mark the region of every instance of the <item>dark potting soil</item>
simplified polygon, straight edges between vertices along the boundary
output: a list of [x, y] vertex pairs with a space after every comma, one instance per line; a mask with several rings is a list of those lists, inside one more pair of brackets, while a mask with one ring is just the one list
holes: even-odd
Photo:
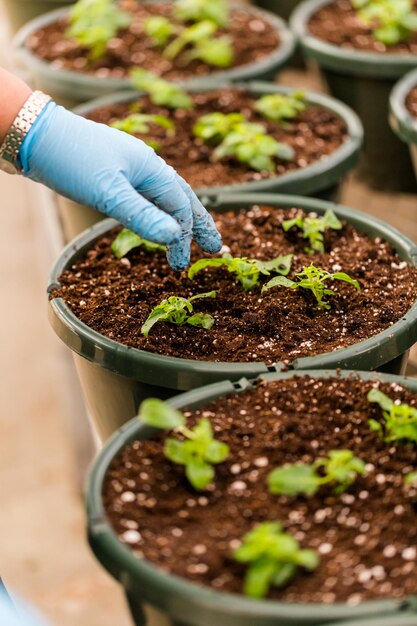
[[417, 87], [414, 87], [407, 96], [406, 101], [406, 106], [409, 112], [416, 118], [417, 118]]
[[[387, 46], [374, 38], [371, 28], [364, 24], [357, 16], [357, 12], [353, 7], [350, 0], [337, 0], [325, 6], [314, 14], [308, 23], [308, 28], [311, 34], [318, 38], [342, 48], [381, 53], [406, 54], [417, 54], [417, 33], [407, 40], [392, 46]], [[413, 3], [417, 9], [417, 2]]]
[[[195, 492], [184, 477], [184, 468], [168, 461], [163, 454], [164, 435], [148, 441], [137, 441], [127, 446], [113, 461], [105, 479], [103, 498], [107, 515], [120, 540], [129, 546], [139, 558], [143, 557], [164, 570], [220, 591], [241, 592], [245, 568], [231, 558], [242, 537], [257, 524], [266, 521], [280, 521], [304, 548], [312, 548], [320, 552], [321, 562], [315, 573], [301, 571], [285, 589], [273, 588], [268, 597], [296, 603], [346, 601], [353, 606], [367, 599], [404, 597], [417, 593], [417, 489], [403, 486], [403, 476], [417, 468], [417, 448], [384, 443], [368, 426], [368, 418], [381, 419], [381, 409], [367, 402], [366, 393], [379, 383], [364, 382], [356, 378], [321, 380], [305, 377], [259, 384], [255, 390], [222, 398], [202, 409], [186, 413], [192, 422], [201, 417], [210, 418], [217, 438], [230, 446], [230, 455], [224, 463], [217, 465], [214, 483], [202, 492]], [[350, 449], [366, 463], [367, 474], [358, 477], [343, 495], [335, 495], [331, 487], [323, 487], [312, 497], [273, 496], [267, 490], [267, 476], [271, 470], [287, 463], [310, 463], [336, 449]], [[379, 386], [388, 396], [417, 406], [417, 397], [400, 385], [383, 383]]]
[[[179, 273], [170, 269], [163, 252], [151, 253], [141, 248], [130, 252], [127, 258], [118, 261], [113, 255], [110, 247], [117, 230], [110, 232], [99, 239], [85, 256], [60, 276], [61, 289], [51, 295], [63, 297], [77, 317], [94, 330], [120, 343], [160, 354], [211, 361], [265, 361], [269, 363], [322, 353], [351, 345], [376, 334], [389, 327], [406, 313], [417, 297], [417, 270], [398, 257], [388, 243], [379, 240], [373, 241], [346, 223], [341, 231], [327, 231], [325, 237], [326, 253], [310, 255], [304, 252], [305, 242], [296, 232], [285, 234], [281, 226], [284, 219], [303, 214], [299, 209], [282, 210], [256, 206], [247, 211], [214, 215], [225, 245], [232, 255], [268, 260], [290, 252], [294, 255], [290, 278], [312, 263], [331, 272], [343, 271], [359, 281], [362, 289], [359, 293], [350, 285], [336, 280], [329, 284], [336, 294], [330, 297], [331, 310], [319, 310], [310, 290], [277, 287], [261, 295], [260, 286], [246, 293], [225, 268], [207, 268], [190, 281], [186, 272]], [[214, 290], [218, 297], [195, 302], [195, 312], [206, 312], [214, 317], [215, 323], [210, 331], [188, 325], [178, 326], [166, 323], [155, 324], [147, 339], [141, 333], [141, 327], [152, 309], [165, 298], [174, 295], [186, 297]], [[206, 256], [193, 244], [192, 262]]]
[[[143, 23], [146, 18], [152, 15], [164, 16], [172, 19], [172, 2], [144, 5], [136, 0], [124, 0], [119, 3], [121, 7], [132, 13], [134, 17], [129, 28], [121, 30], [117, 37], [109, 42], [106, 55], [97, 61], [89, 61], [88, 49], [80, 46], [77, 42], [66, 37], [65, 32], [68, 26], [68, 19], [61, 19], [36, 31], [27, 40], [27, 46], [38, 56], [48, 62], [58, 69], [64, 69], [93, 74], [103, 78], [125, 78], [132, 67], [141, 67], [169, 80], [186, 79], [221, 71], [221, 68], [210, 66], [198, 60], [189, 61], [183, 52], [172, 61], [165, 58], [158, 47], [154, 46], [152, 39], [145, 35]], [[259, 60], [269, 55], [280, 46], [279, 36], [271, 23], [244, 10], [233, 10], [231, 14], [230, 27], [217, 30], [216, 37], [226, 34], [231, 37], [235, 55], [232, 67], [239, 67]]]
[[[148, 97], [140, 98], [141, 112], [167, 116], [174, 122], [176, 130], [174, 136], [167, 136], [166, 132], [155, 124], [151, 125], [151, 134], [137, 136], [141, 138], [151, 139], [159, 144], [158, 153], [181, 174], [193, 188], [235, 184], [265, 179], [305, 167], [326, 157], [339, 148], [348, 138], [346, 125], [343, 119], [324, 107], [311, 105], [285, 126], [268, 121], [254, 110], [256, 98], [244, 90], [230, 89], [222, 89], [193, 95], [194, 108], [190, 110], [173, 110], [152, 104]], [[215, 149], [206, 145], [193, 135], [193, 128], [198, 118], [214, 111], [225, 113], [242, 113], [252, 122], [261, 123], [272, 137], [291, 146], [295, 152], [295, 158], [291, 161], [276, 160], [275, 171], [257, 172], [231, 158], [216, 161], [213, 155]], [[108, 124], [126, 117], [131, 111], [132, 103], [128, 103], [110, 105], [94, 111], [87, 117], [96, 121]]]

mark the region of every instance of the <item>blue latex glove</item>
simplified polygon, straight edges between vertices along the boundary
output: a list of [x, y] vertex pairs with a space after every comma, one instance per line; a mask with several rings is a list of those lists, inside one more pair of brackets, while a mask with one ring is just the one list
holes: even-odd
[[0, 587], [0, 626], [47, 626], [46, 622], [30, 607], [25, 603], [19, 599], [14, 598], [12, 600], [9, 595]]
[[108, 216], [115, 218], [127, 227], [146, 239], [167, 245], [168, 261], [174, 269], [184, 269], [189, 263], [191, 241], [193, 237], [203, 250], [210, 253], [218, 252], [221, 247], [221, 239], [212, 219], [187, 183], [148, 146], [143, 142], [121, 131], [82, 118], [51, 102], [44, 109], [31, 128], [20, 149], [19, 158], [26, 177], [42, 183], [73, 200], [97, 209]]

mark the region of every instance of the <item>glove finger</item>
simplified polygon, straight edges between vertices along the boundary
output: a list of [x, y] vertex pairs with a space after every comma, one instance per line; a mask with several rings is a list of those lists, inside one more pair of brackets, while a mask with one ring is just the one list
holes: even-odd
[[212, 217], [205, 208], [189, 185], [177, 174], [178, 181], [184, 191], [188, 195], [191, 204], [193, 219], [193, 226], [192, 230], [194, 239], [203, 250], [210, 253], [215, 253], [219, 252], [222, 246], [222, 240]]
[[142, 237], [151, 241], [168, 245], [179, 238], [181, 231], [180, 226], [174, 218], [158, 208], [134, 189], [126, 179], [113, 182], [111, 197], [108, 193], [103, 195], [104, 200], [98, 204], [97, 208], [110, 217], [113, 217], [119, 221], [127, 228], [133, 231]]
[[147, 162], [147, 167], [151, 167], [152, 175], [138, 185], [137, 189], [144, 197], [153, 202], [175, 219], [181, 229], [179, 235], [172, 244], [168, 246], [167, 257], [170, 264], [174, 269], [183, 270], [190, 262], [190, 247], [192, 239], [193, 213], [190, 198], [178, 180], [178, 176], [173, 168], [169, 166], [155, 154], [155, 161]]

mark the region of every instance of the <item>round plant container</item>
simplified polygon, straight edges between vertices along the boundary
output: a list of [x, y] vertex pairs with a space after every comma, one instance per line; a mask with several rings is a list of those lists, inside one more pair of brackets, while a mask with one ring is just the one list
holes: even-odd
[[49, 12], [55, 9], [65, 7], [75, 2], [75, 0], [2, 0], [6, 14], [9, 19], [10, 27], [12, 33], [16, 33], [20, 28], [30, 21], [45, 13]]
[[[204, 197], [228, 193], [247, 193], [270, 192], [311, 196], [337, 201], [339, 196], [340, 184], [344, 178], [358, 163], [363, 140], [363, 129], [360, 121], [354, 112], [341, 102], [322, 94], [307, 92], [306, 97], [308, 104], [323, 106], [345, 121], [348, 136], [347, 140], [330, 155], [305, 167], [274, 177], [229, 185], [194, 188], [197, 194]], [[62, 197], [58, 197], [59, 206], [65, 238], [68, 241], [93, 224], [104, 218], [101, 213]], [[79, 106], [74, 111], [86, 117], [96, 109], [112, 104], [129, 102], [138, 98], [138, 92], [125, 92], [107, 96]], [[248, 83], [237, 85], [248, 90], [249, 94], [258, 97], [268, 94], [291, 94], [295, 89], [261, 82], [253, 81]], [[210, 88], [202, 89], [195, 87], [190, 92], [209, 91]], [[218, 84], [217, 88], [232, 86], [225, 84]]]
[[411, 90], [417, 87], [417, 70], [413, 70], [407, 74], [404, 78], [400, 80], [391, 93], [390, 102], [390, 123], [393, 130], [402, 141], [408, 144], [412, 158], [416, 175], [417, 178], [417, 118], [412, 115], [408, 110], [406, 106], [406, 99]]
[[[94, 98], [118, 91], [132, 88], [129, 79], [101, 78], [70, 70], [56, 69], [33, 53], [26, 45], [27, 39], [38, 29], [52, 23], [68, 14], [69, 9], [59, 9], [33, 20], [17, 33], [14, 43], [15, 51], [18, 58], [29, 71], [37, 88], [49, 94], [59, 103], [71, 107]], [[293, 54], [296, 39], [283, 20], [274, 15], [251, 6], [244, 5], [244, 9], [255, 16], [260, 16], [272, 24], [279, 36], [280, 45], [272, 54], [255, 62], [238, 67], [214, 72], [209, 75], [185, 81], [187, 85], [216, 86], [219, 81], [243, 81], [255, 79], [272, 79], [282, 66], [286, 64]]]
[[285, 20], [288, 21], [293, 11], [300, 2], [302, 0], [256, 0], [256, 5], [263, 9], [275, 14], [281, 17]]
[[358, 174], [367, 183], [377, 189], [391, 191], [414, 191], [415, 181], [410, 157], [405, 145], [396, 137], [388, 123], [389, 95], [396, 81], [416, 65], [417, 59], [415, 55], [367, 52], [336, 46], [314, 36], [309, 31], [308, 24], [311, 17], [325, 6], [331, 4], [333, 0], [305, 0], [295, 10], [291, 18], [291, 26], [305, 55], [317, 63], [325, 78], [332, 94], [352, 107], [358, 114], [363, 124], [365, 133], [363, 158]]
[[[150, 607], [164, 617], [163, 625], [180, 626], [211, 626], [218, 623], [225, 626], [337, 626], [414, 626], [417, 622], [415, 599], [389, 599], [365, 601], [354, 606], [342, 602], [330, 603], [292, 603], [275, 600], [253, 600], [244, 596], [218, 591], [163, 571], [144, 558], [138, 558], [128, 546], [120, 541], [107, 516], [103, 502], [103, 488], [105, 477], [114, 458], [129, 444], [136, 440], [152, 439], [157, 430], [142, 424], [135, 418], [130, 421], [109, 440], [94, 463], [89, 479], [87, 495], [88, 527], [89, 542], [94, 554], [109, 574], [123, 585], [136, 626], [149, 626], [146, 616]], [[244, 379], [238, 382], [225, 381], [188, 392], [170, 400], [169, 404], [177, 409], [200, 409], [223, 396], [241, 393], [253, 387], [253, 382]], [[308, 375], [318, 379], [334, 376], [335, 372], [306, 370], [302, 372], [269, 373], [260, 377], [262, 381], [270, 382]], [[362, 380], [376, 380], [403, 385], [413, 392], [417, 392], [417, 381], [396, 376], [371, 373], [355, 372]], [[345, 378], [354, 372], [341, 372], [341, 377]]]
[[[162, 355], [125, 346], [91, 329], [77, 318], [62, 298], [52, 298], [49, 304], [49, 316], [52, 327], [64, 343], [72, 350], [88, 409], [99, 435], [103, 440], [134, 415], [141, 401], [147, 397], [168, 398], [178, 393], [223, 380], [239, 381], [242, 377], [253, 378], [263, 373], [281, 371], [282, 363], [269, 365], [259, 361], [238, 363], [195, 360]], [[351, 346], [314, 356], [299, 358], [288, 364], [291, 369], [315, 369], [332, 368], [387, 371], [396, 374], [404, 371], [409, 349], [417, 339], [417, 301], [400, 320], [379, 334]], [[360, 231], [374, 238], [379, 237], [391, 244], [401, 259], [417, 266], [417, 248], [412, 241], [382, 221], [357, 211], [315, 199], [267, 194], [237, 194], [207, 199], [207, 206], [219, 211], [236, 210], [256, 205], [286, 208], [297, 207], [322, 215], [330, 208], [339, 218], [347, 221]], [[48, 289], [50, 294], [60, 286], [59, 277], [89, 250], [93, 243], [117, 223], [113, 220], [105, 220], [80, 235], [65, 248], [53, 268]]]

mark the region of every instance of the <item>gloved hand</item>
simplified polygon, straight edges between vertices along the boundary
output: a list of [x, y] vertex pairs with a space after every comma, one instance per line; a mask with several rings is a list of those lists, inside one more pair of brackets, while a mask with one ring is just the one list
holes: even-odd
[[221, 239], [212, 219], [187, 183], [148, 146], [143, 142], [121, 131], [85, 119], [50, 101], [43, 110], [29, 131], [20, 149], [19, 158], [26, 177], [42, 183], [73, 200], [92, 207], [117, 220], [144, 238], [155, 242], [167, 244], [168, 261], [174, 269], [184, 269], [189, 263], [191, 241], [193, 237], [203, 250], [210, 253], [218, 252], [221, 247]]

